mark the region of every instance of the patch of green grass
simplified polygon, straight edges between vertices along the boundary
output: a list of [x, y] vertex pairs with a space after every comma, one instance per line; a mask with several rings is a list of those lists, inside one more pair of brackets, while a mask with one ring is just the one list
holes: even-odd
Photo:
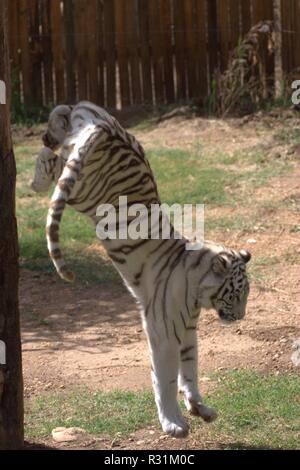
[[126, 436], [136, 430], [156, 422], [156, 412], [153, 395], [151, 391], [133, 392], [128, 391], [94, 392], [87, 390], [80, 390], [67, 395], [64, 393], [46, 394], [30, 401], [27, 405], [26, 422], [26, 433], [29, 438], [45, 436], [50, 435], [52, 429], [56, 427], [63, 426], [71, 427], [73, 426], [80, 427], [93, 434], [102, 435], [115, 436], [117, 433]]
[[[234, 206], [238, 203], [248, 204], [252, 196], [253, 189], [266, 184], [270, 178], [281, 175], [289, 171], [290, 166], [279, 161], [268, 161], [262, 153], [256, 152], [243, 154], [240, 152], [232, 156], [220, 153], [207, 156], [199, 143], [193, 151], [186, 151], [178, 148], [172, 149], [154, 148], [146, 153], [157, 181], [162, 201], [169, 204], [177, 203], [184, 204], [190, 203], [207, 204], [227, 204]], [[255, 164], [255, 168], [247, 169], [248, 164]], [[228, 188], [233, 188], [235, 192], [229, 192]]]
[[[75, 274], [76, 278], [75, 283], [79, 281], [80, 285], [84, 284], [113, 284], [115, 288], [121, 289], [121, 290], [125, 289], [121, 278], [110, 262], [94, 255], [85, 256], [80, 253], [77, 254], [73, 252], [72, 254], [64, 252], [66, 261], [68, 266]], [[40, 258], [34, 259], [23, 259], [21, 261], [21, 266], [32, 271], [40, 272], [54, 276], [58, 276], [53, 264], [50, 259], [44, 259]], [[62, 279], [61, 282], [65, 282]]]
[[[300, 377], [296, 375], [262, 375], [253, 371], [242, 370], [212, 375], [215, 385], [205, 401], [219, 412], [219, 417], [216, 422], [208, 426], [197, 418], [189, 418], [194, 441], [204, 442], [208, 439], [222, 445], [226, 448], [256, 447], [269, 448], [300, 448], [300, 423], [299, 419], [300, 407]], [[87, 389], [83, 389], [70, 392], [46, 393], [39, 397], [30, 399], [26, 405], [26, 438], [32, 438], [49, 436], [53, 428], [60, 426], [78, 426], [95, 435], [102, 435], [114, 437], [117, 433], [124, 437], [137, 430], [155, 424], [159, 430], [159, 425], [152, 391], [129, 392], [125, 391], [101, 392], [94, 392]]]
[[272, 162], [268, 165], [263, 165], [259, 167], [253, 171], [246, 172], [241, 176], [241, 180], [246, 182], [246, 188], [252, 190], [261, 186], [265, 185], [271, 178], [280, 176], [286, 174], [292, 168], [285, 162]]
[[15, 156], [17, 163], [17, 172], [20, 177], [19, 183], [22, 184], [22, 177], [24, 172], [32, 174], [31, 175], [33, 178], [33, 172], [35, 164], [35, 158], [41, 146], [37, 144], [31, 144], [27, 146], [21, 144], [15, 146], [14, 150]]
[[300, 449], [300, 443], [300, 379], [299, 375], [262, 375], [252, 371], [236, 371], [225, 374], [219, 381], [219, 385], [215, 391], [208, 396], [208, 401], [220, 411], [220, 419], [213, 424], [213, 434], [223, 433], [227, 435], [232, 442], [228, 448], [251, 447], [290, 449]]
[[212, 230], [232, 231], [237, 230], [245, 230], [245, 231], [253, 229], [253, 225], [255, 225], [255, 222], [252, 217], [252, 214], [247, 215], [243, 215], [239, 214], [214, 218], [209, 215], [209, 208], [206, 207], [205, 224], [205, 230], [208, 234], [207, 236], [209, 239], [209, 232]]
[[233, 165], [241, 162], [240, 153], [236, 152], [233, 154], [226, 154], [221, 153], [217, 154], [217, 159], [219, 162], [220, 163], [224, 165]]
[[154, 149], [146, 153], [152, 168], [158, 184], [158, 188], [163, 202], [170, 204], [177, 203], [181, 204], [190, 203], [224, 203], [227, 199], [225, 187], [234, 183], [236, 179], [236, 175], [228, 171], [216, 167], [212, 164], [207, 164], [201, 160], [201, 153], [185, 151], [181, 149]]

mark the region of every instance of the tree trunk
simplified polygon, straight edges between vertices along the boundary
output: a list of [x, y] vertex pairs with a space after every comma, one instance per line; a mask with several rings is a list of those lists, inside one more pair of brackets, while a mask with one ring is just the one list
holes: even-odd
[[17, 228], [15, 212], [15, 194], [16, 172], [15, 161], [12, 146], [9, 111], [10, 107], [10, 80], [7, 31], [7, 0], [0, 0], [0, 78], [6, 85], [6, 104], [0, 104], [0, 449], [20, 449], [23, 445], [23, 393], [20, 331], [18, 301], [18, 247]]
[[282, 54], [282, 28], [281, 5], [281, 0], [273, 0], [274, 30], [275, 28], [275, 99], [279, 99], [282, 97], [283, 89], [283, 77]]

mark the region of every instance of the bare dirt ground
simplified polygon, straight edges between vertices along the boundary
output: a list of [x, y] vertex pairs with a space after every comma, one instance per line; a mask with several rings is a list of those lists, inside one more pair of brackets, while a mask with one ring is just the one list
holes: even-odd
[[[29, 397], [46, 390], [64, 389], [82, 384], [101, 390], [118, 389], [138, 389], [151, 388], [147, 344], [141, 325], [138, 308], [130, 295], [120, 288], [94, 286], [68, 285], [49, 275], [23, 270], [21, 274], [20, 298], [23, 315], [22, 331], [25, 396]], [[300, 210], [286, 210], [284, 201], [294, 201], [294, 206], [300, 207], [300, 152], [295, 148], [294, 157], [294, 170], [285, 176], [272, 178], [266, 185], [253, 190], [253, 200], [272, 200], [272, 206], [262, 214], [261, 227], [233, 232], [216, 233], [216, 241], [248, 249], [253, 253], [253, 259], [265, 257], [279, 257], [279, 263], [262, 267], [263, 279], [253, 279], [247, 316], [244, 321], [229, 328], [221, 325], [214, 312], [202, 312], [199, 324], [200, 385], [204, 391], [211, 386], [207, 374], [216, 370], [250, 367], [262, 371], [295, 371], [291, 358], [293, 342], [300, 337], [300, 233], [290, 231], [292, 227], [300, 224]], [[272, 152], [287, 155], [289, 151], [288, 145], [274, 143], [274, 134], [285, 128], [287, 119], [267, 118], [257, 118], [247, 122], [237, 119], [228, 121], [174, 118], [146, 132], [138, 132], [137, 136], [147, 149], [154, 143], [159, 146], [190, 148], [199, 140], [203, 143], [206, 152], [213, 152], [219, 149], [228, 153], [249, 149], [260, 145]], [[139, 432], [125, 441], [115, 442], [91, 439], [82, 447], [91, 448], [150, 448], [179, 449], [191, 448], [192, 438], [179, 443], [152, 428]]]

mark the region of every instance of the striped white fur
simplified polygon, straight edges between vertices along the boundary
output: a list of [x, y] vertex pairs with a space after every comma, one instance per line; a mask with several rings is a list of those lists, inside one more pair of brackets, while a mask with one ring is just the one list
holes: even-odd
[[[124, 281], [141, 306], [143, 325], [148, 338], [152, 367], [152, 378], [160, 422], [165, 432], [177, 437], [187, 436], [188, 426], [178, 406], [177, 398], [178, 388], [183, 392], [186, 406], [192, 414], [200, 416], [206, 421], [213, 421], [217, 413], [204, 405], [198, 388], [197, 343], [196, 325], [201, 308], [214, 308], [222, 320], [230, 322], [244, 317], [249, 289], [245, 266], [251, 255], [244, 251], [237, 252], [207, 241], [200, 251], [186, 251], [187, 240], [174, 238], [174, 231], [170, 240], [157, 239], [137, 240], [104, 240], [103, 244]], [[55, 167], [47, 179], [49, 186], [54, 178], [57, 184], [51, 200], [47, 221], [47, 238], [49, 251], [58, 272], [64, 279], [73, 280], [73, 274], [66, 266], [59, 247], [59, 224], [66, 203], [90, 217], [95, 225], [98, 220], [96, 213], [99, 204], [112, 203], [118, 212], [118, 196], [128, 196], [128, 206], [135, 203], [151, 204], [160, 202], [154, 178], [142, 148], [135, 138], [125, 131], [116, 120], [102, 109], [88, 102], [83, 102], [71, 108], [66, 106], [56, 108], [51, 114], [47, 131], [44, 137], [45, 146], [55, 149], [61, 146], [61, 154], [55, 158], [57, 168], [64, 167], [58, 180]], [[40, 184], [36, 173], [33, 187], [47, 189], [44, 184]]]

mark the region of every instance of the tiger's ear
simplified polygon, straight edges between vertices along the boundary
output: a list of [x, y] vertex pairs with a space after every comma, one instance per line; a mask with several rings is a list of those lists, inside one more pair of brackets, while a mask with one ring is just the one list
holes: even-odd
[[231, 263], [229, 259], [224, 254], [220, 254], [215, 256], [212, 262], [212, 269], [215, 274], [226, 274], [230, 268], [231, 267]]
[[239, 253], [240, 256], [242, 260], [246, 263], [248, 263], [251, 259], [251, 253], [245, 250], [241, 250]]

